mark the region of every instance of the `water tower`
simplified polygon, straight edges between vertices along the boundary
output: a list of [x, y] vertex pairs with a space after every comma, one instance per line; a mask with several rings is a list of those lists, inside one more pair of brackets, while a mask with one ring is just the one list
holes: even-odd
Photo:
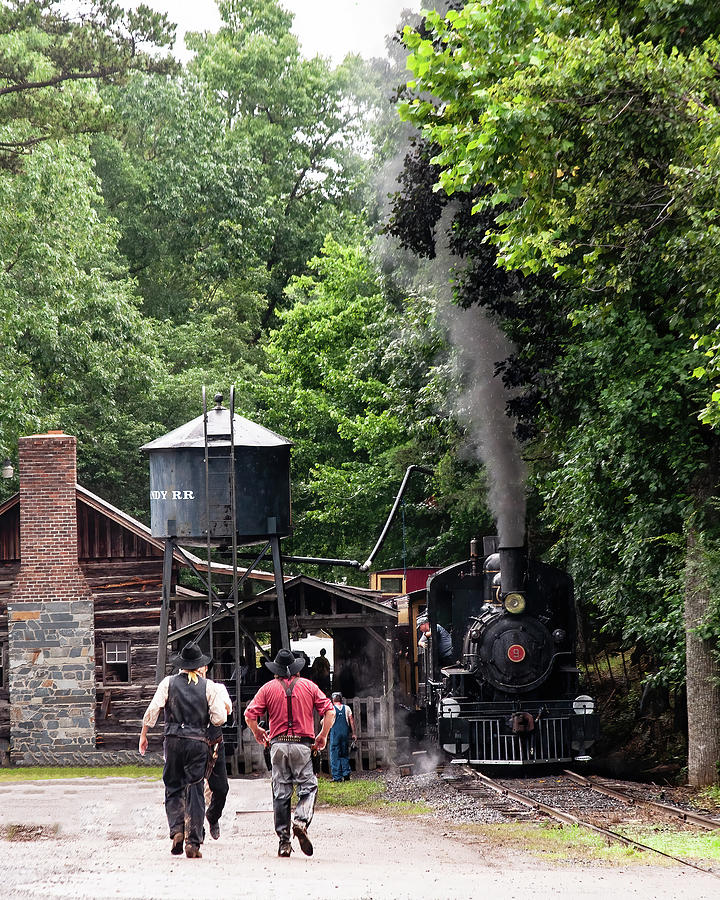
[[[197, 640], [209, 631], [211, 650], [213, 642], [212, 622], [215, 606], [224, 604], [213, 593], [211, 552], [214, 546], [232, 546], [233, 598], [236, 627], [236, 660], [239, 656], [239, 634], [237, 584], [237, 545], [265, 542], [265, 549], [271, 548], [282, 646], [289, 649], [290, 645], [285, 605], [280, 538], [291, 533], [290, 466], [291, 441], [234, 412], [234, 391], [231, 387], [230, 409], [224, 407], [222, 394], [215, 395], [215, 406], [208, 410], [203, 388], [203, 414], [140, 448], [149, 454], [151, 525], [152, 536], [165, 540], [165, 564], [163, 582], [163, 598], [157, 668], [158, 681], [164, 677], [169, 617], [169, 602], [173, 552], [185, 546], [207, 546], [208, 620]], [[202, 578], [188, 556], [183, 554], [198, 576]]]
[[[234, 413], [222, 405], [222, 395], [215, 396], [215, 406], [204, 414], [143, 446], [142, 450], [149, 453], [151, 530], [154, 537], [175, 539], [185, 545], [227, 545], [235, 532], [239, 543], [245, 544], [291, 534], [290, 471], [290, 441], [264, 427]], [[234, 482], [235, 515], [231, 512]]]

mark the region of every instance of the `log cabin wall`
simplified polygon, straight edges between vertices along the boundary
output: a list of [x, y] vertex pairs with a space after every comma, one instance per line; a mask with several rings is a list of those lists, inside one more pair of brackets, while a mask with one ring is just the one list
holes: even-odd
[[[108, 516], [88, 506], [78, 499], [78, 553], [80, 565], [90, 586], [94, 601], [97, 703], [95, 720], [97, 749], [104, 751], [136, 751], [142, 716], [154, 693], [161, 603], [163, 558], [161, 550]], [[150, 733], [150, 751], [162, 753], [162, 735]]]

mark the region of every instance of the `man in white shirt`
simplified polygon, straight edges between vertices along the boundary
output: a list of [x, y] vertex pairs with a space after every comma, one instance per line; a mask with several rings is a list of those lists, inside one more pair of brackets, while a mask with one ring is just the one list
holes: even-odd
[[170, 852], [176, 856], [183, 852], [183, 840], [187, 858], [201, 858], [200, 846], [203, 838], [203, 822], [205, 813], [204, 782], [209, 757], [208, 724], [221, 725], [228, 719], [225, 704], [216, 684], [205, 679], [198, 671], [202, 666], [207, 666], [211, 660], [196, 643], [190, 642], [171, 662], [180, 669], [178, 675], [168, 676], [160, 682], [144, 716], [139, 743], [139, 753], [144, 756], [148, 746], [147, 732], [157, 721], [161, 709], [165, 710], [165, 763], [163, 773], [165, 788], [165, 806], [172, 843]]

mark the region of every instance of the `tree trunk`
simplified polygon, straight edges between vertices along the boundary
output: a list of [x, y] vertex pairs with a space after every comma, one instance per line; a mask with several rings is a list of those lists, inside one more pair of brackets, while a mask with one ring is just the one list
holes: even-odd
[[709, 610], [710, 590], [703, 559], [703, 551], [697, 531], [692, 525], [688, 532], [685, 590], [686, 671], [688, 723], [688, 782], [694, 786], [707, 786], [717, 782], [720, 759], [720, 667], [713, 652], [717, 650], [717, 641], [703, 639], [696, 631], [704, 622]]

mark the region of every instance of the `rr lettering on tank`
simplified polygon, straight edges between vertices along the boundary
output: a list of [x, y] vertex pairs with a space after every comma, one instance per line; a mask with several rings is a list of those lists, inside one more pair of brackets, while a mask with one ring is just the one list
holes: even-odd
[[178, 501], [193, 500], [195, 499], [194, 490], [175, 490], [171, 491], [165, 490], [152, 490], [150, 493], [150, 500], [165, 500], [170, 499]]

